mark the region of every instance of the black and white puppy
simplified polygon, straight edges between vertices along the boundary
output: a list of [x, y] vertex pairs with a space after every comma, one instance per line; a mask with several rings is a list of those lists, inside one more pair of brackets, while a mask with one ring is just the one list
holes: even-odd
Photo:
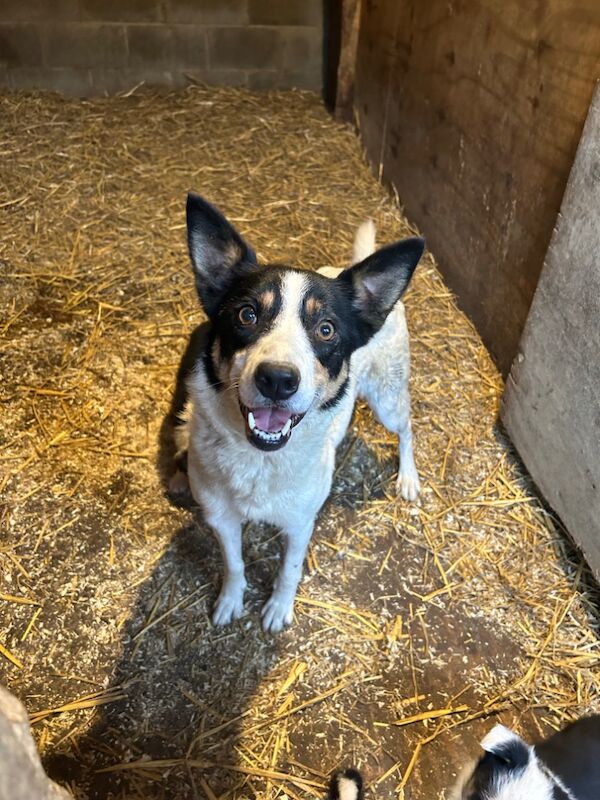
[[397, 482], [398, 492], [406, 499], [416, 499], [420, 485], [413, 458], [409, 390], [409, 345], [403, 305], [400, 301], [425, 247], [422, 238], [407, 239], [374, 252], [375, 230], [371, 222], [361, 225], [355, 243], [355, 265], [345, 270], [323, 269], [320, 274], [282, 265], [258, 265], [255, 253], [228, 221], [210, 203], [190, 193], [187, 203], [188, 243], [198, 294], [209, 320], [197, 333], [201, 356], [180, 371], [175, 415], [186, 405], [185, 424], [177, 428], [180, 453], [187, 451], [187, 470], [191, 492], [219, 541], [225, 566], [224, 579], [212, 618], [215, 625], [226, 624], [242, 615], [245, 583], [241, 541], [242, 523], [247, 520], [268, 522], [281, 528], [285, 541], [285, 554], [273, 592], [262, 612], [264, 630], [276, 632], [292, 621], [294, 599], [315, 517], [330, 492], [336, 449], [348, 428], [356, 398], [363, 397], [384, 426], [399, 436], [400, 467]]
[[481, 742], [484, 753], [475, 766], [467, 769], [456, 790], [453, 800], [600, 800], [600, 715], [594, 715], [577, 721], [535, 746], [530, 746], [515, 733], [501, 725], [494, 727]]

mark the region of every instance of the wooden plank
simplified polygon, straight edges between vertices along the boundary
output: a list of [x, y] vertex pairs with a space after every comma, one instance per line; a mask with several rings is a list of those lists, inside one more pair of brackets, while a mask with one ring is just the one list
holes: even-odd
[[353, 122], [355, 71], [360, 15], [361, 0], [343, 0], [342, 11], [341, 49], [337, 77], [337, 88], [335, 110], [335, 117], [343, 121]]
[[502, 419], [528, 470], [587, 558], [596, 575], [600, 578], [600, 222], [598, 214], [600, 207], [600, 89], [596, 89], [526, 326], [521, 344], [506, 387]]
[[502, 371], [507, 373], [514, 357], [543, 262], [596, 79], [600, 76], [600, 2], [594, 0], [446, 0], [363, 0], [356, 70], [355, 99], [362, 137], [376, 172], [396, 187], [408, 216], [422, 229], [460, 303], [474, 321]]

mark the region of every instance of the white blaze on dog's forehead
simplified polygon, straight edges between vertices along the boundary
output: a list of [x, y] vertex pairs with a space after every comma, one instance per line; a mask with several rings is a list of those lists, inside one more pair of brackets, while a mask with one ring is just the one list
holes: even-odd
[[301, 318], [302, 305], [307, 289], [307, 279], [304, 274], [293, 271], [283, 273], [281, 285], [281, 296], [282, 302], [281, 309], [270, 332], [264, 339], [270, 352], [269, 359], [291, 363], [298, 367], [302, 371], [302, 366], [306, 367], [306, 358], [312, 358], [312, 351]]
[[493, 729], [489, 731], [480, 743], [482, 748], [487, 752], [493, 753], [498, 749], [513, 742], [518, 742], [528, 747], [528, 745], [515, 733], [501, 724], [497, 724]]
[[357, 800], [358, 796], [358, 787], [355, 781], [343, 775], [337, 777], [338, 792], [339, 796], [339, 800]]

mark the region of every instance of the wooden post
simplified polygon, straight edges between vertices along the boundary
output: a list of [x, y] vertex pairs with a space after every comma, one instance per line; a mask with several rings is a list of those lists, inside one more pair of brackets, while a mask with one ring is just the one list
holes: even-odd
[[361, 6], [361, 0], [343, 0], [342, 9], [342, 23], [340, 54], [337, 76], [337, 88], [335, 106], [335, 115], [337, 119], [350, 122], [354, 120], [354, 110], [353, 112], [355, 70]]

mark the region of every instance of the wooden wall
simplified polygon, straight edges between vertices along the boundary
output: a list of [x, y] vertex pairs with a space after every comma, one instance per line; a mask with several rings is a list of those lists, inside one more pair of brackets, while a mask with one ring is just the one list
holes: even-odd
[[502, 412], [502, 418], [512, 440], [533, 478], [584, 553], [596, 576], [600, 580], [600, 212], [600, 87], [596, 89], [561, 206], [560, 215], [554, 231], [516, 359], [507, 382]]
[[596, 80], [600, 75], [600, 0], [363, 0], [356, 68], [355, 100], [363, 139], [376, 171], [396, 186], [408, 217], [422, 229], [460, 303], [475, 323], [504, 374], [513, 360], [543, 262]]

